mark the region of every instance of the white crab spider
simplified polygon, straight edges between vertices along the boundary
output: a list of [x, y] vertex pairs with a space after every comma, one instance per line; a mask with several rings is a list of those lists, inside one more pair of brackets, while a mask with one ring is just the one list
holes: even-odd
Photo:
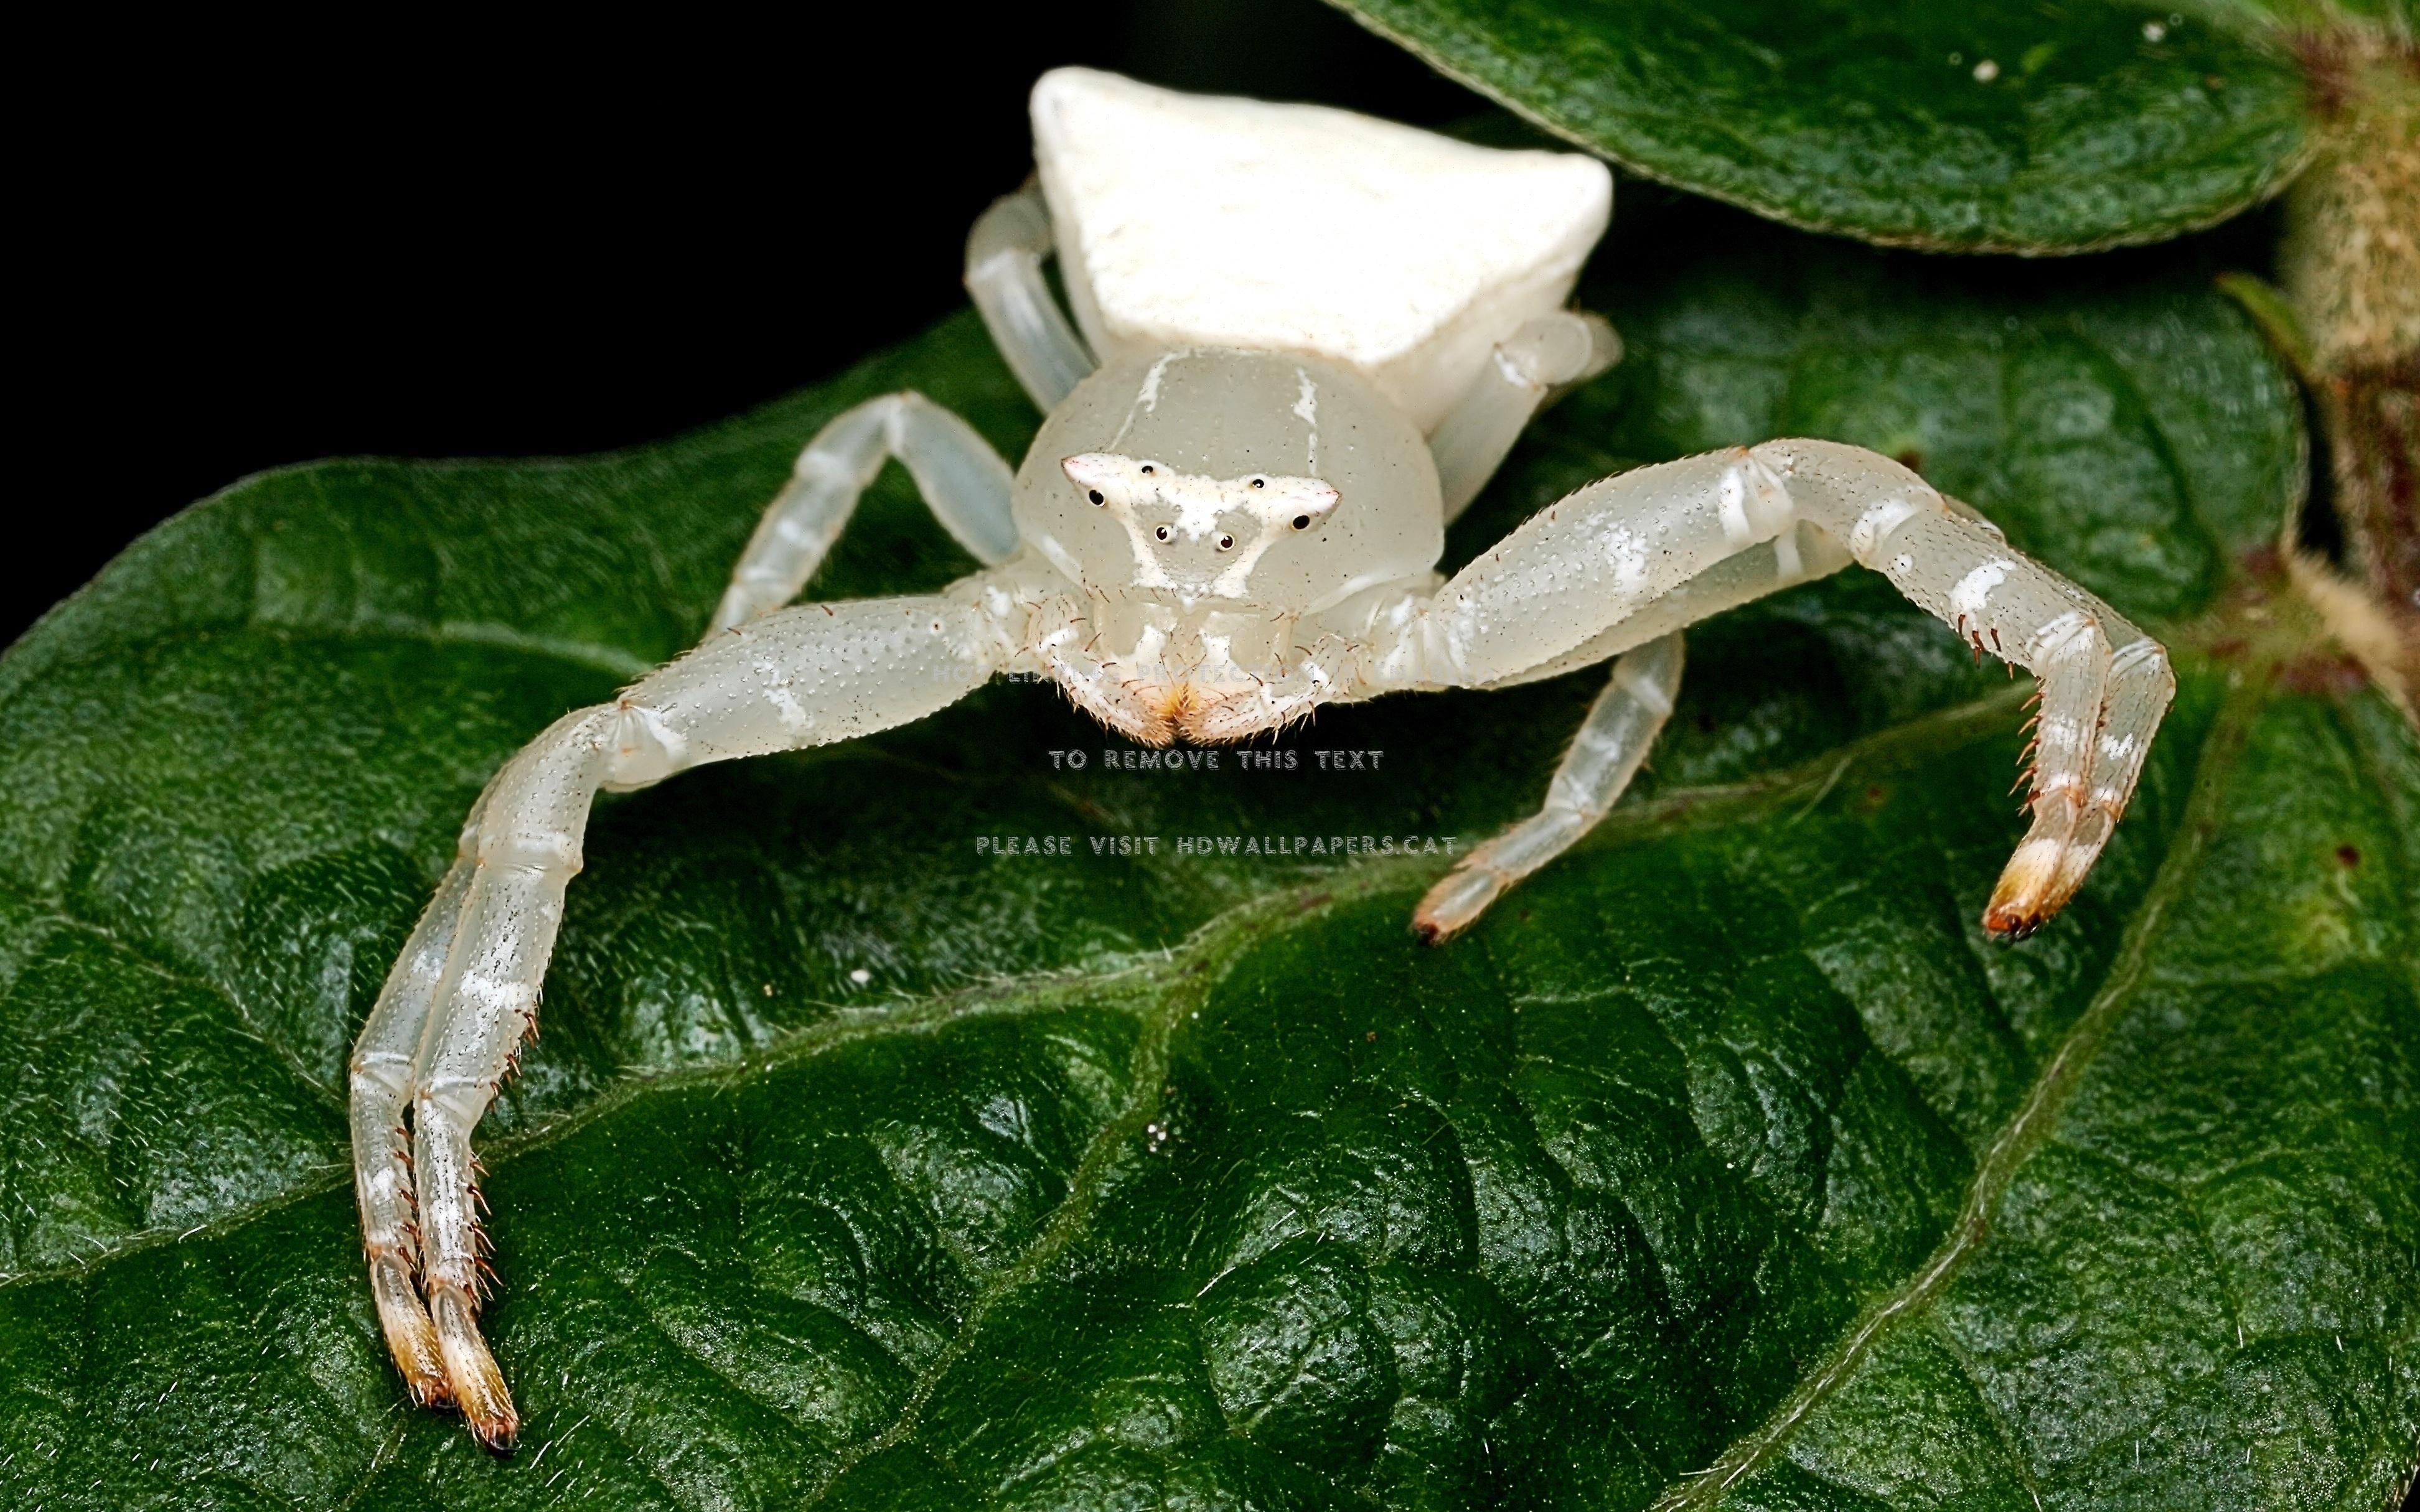
[[[1016, 474], [965, 423], [911, 393], [875, 399], [835, 418], [806, 448], [742, 557], [704, 643], [603, 705], [566, 715], [502, 768], [468, 817], [458, 853], [365, 1024], [352, 1059], [350, 1120], [367, 1261], [385, 1338], [418, 1400], [458, 1403], [483, 1442], [508, 1445], [518, 1415], [474, 1321], [482, 1288], [470, 1136], [531, 1025], [594, 793], [644, 786], [700, 764], [847, 739], [923, 717], [1004, 671], [1047, 676], [1105, 724], [1142, 743], [1232, 741], [1280, 727], [1320, 706], [1410, 690], [1509, 687], [1615, 657], [1612, 673], [1533, 816], [1468, 854], [1419, 904], [1414, 922], [1433, 940], [1451, 933], [1596, 825], [1629, 782], [1673, 706], [1686, 624], [1857, 561], [1975, 643], [2038, 674], [2042, 704], [2030, 826], [1990, 899], [1985, 928], [2022, 936], [2072, 896], [2126, 804], [2174, 686], [2161, 646], [1894, 461], [1832, 441], [1777, 440], [1642, 469], [1588, 486], [1531, 518], [1448, 582], [1435, 574], [1446, 523], [1470, 502], [1550, 392], [1603, 371], [1619, 348], [1604, 321], [1561, 308], [1610, 211], [1610, 176], [1591, 159], [1488, 150], [1331, 110], [1177, 96], [1108, 75], [1066, 69], [1045, 76], [1032, 95], [1040, 186], [999, 202], [970, 236], [967, 284], [1004, 358], [1048, 418]], [[903, 461], [943, 525], [985, 565], [940, 594], [789, 608], [886, 458]], [[1082, 338], [1058, 310], [1039, 270], [1055, 244]]]

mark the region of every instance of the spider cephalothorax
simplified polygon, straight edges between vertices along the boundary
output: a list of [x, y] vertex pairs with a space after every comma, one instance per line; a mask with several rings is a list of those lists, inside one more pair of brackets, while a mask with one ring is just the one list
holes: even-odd
[[[1442, 940], [1588, 831], [1621, 795], [1673, 707], [1686, 625], [1854, 562], [1878, 571], [1975, 646], [2036, 671], [2042, 702], [2030, 827], [1994, 889], [1983, 924], [2004, 938], [2027, 934], [2073, 896], [2131, 795], [2174, 686], [2161, 647], [2083, 590], [2010, 548], [1988, 522], [1888, 458], [1835, 441], [1779, 440], [1640, 469], [1582, 487], [1520, 526], [1448, 581], [1435, 573], [1444, 535], [1551, 393], [1609, 366], [1620, 347], [1605, 321], [1562, 307], [1611, 210], [1607, 171], [1575, 154], [1494, 151], [1329, 110], [1180, 96], [1069, 69], [1045, 76], [1032, 96], [1041, 185], [994, 206], [970, 238], [967, 283], [1003, 356], [1047, 417], [1016, 473], [966, 424], [912, 393], [878, 397], [834, 418], [808, 444], [746, 550], [701, 645], [603, 705], [565, 716], [497, 773], [465, 823], [459, 851], [364, 1027], [351, 1065], [351, 1125], [365, 1242], [382, 1330], [416, 1397], [456, 1402], [485, 1443], [508, 1444], [519, 1419], [475, 1323], [481, 1279], [470, 1137], [532, 1020], [593, 795], [710, 762], [846, 739], [923, 717], [1001, 672], [1046, 676], [1109, 727], [1146, 743], [1232, 740], [1280, 727], [1321, 705], [1420, 689], [1504, 687], [1611, 660], [1613, 672], [1532, 816], [1464, 856], [1415, 910], [1418, 930]], [[789, 608], [886, 459], [904, 462], [940, 521], [985, 566], [939, 595]], [[1059, 310], [1040, 270], [1055, 244], [1081, 337]], [[1318, 226], [1319, 236], [1270, 239], [1267, 225]]]

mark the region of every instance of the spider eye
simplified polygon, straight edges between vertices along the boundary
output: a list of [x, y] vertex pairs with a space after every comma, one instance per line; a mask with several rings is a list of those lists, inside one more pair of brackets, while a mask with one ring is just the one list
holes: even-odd
[[1265, 479], [1255, 477], [1249, 481], [1249, 486], [1255, 489], [1264, 488]]
[[1155, 532], [1156, 538], [1163, 542], [1170, 539], [1170, 530], [1165, 524], [1156, 528]]
[[1095, 505], [1101, 505], [1105, 503], [1104, 496], [1098, 489], [1088, 491], [1088, 497], [1091, 502]]
[[1310, 515], [1301, 515], [1295, 517], [1292, 523], [1293, 529], [1299, 532], [1308, 529], [1311, 521]]
[[1217, 547], [1218, 550], [1224, 551], [1232, 548], [1235, 543], [1233, 534], [1222, 534], [1218, 538]]
[[1150, 463], [1142, 464], [1140, 470], [1143, 475], [1153, 475], [1155, 469]]

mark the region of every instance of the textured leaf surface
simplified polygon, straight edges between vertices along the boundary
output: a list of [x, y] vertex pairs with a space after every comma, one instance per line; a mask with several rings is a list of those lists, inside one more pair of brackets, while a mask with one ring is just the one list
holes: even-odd
[[[2420, 752], [2376, 702], [2305, 673], [2229, 579], [2295, 487], [2301, 446], [2291, 396], [2242, 318], [2173, 258], [1983, 279], [1685, 210], [1640, 223], [1590, 298], [1624, 325], [1632, 360], [1553, 413], [1452, 543], [1464, 557], [1557, 491], [1630, 461], [1792, 431], [1898, 451], [2129, 610], [2190, 632], [2186, 687], [2136, 808], [2075, 909], [2024, 948], [1990, 949], [1972, 924], [2009, 843], [2018, 690], [1870, 577], [1837, 578], [1693, 631], [1689, 687], [1652, 779], [1600, 834], [1446, 949], [1416, 948], [1404, 921], [1436, 858], [1333, 856], [1329, 836], [1479, 836], [1532, 804], [1595, 679], [1336, 711], [1273, 748], [1284, 765], [1105, 771], [1117, 748], [1041, 687], [1002, 685], [926, 723], [855, 747], [704, 771], [600, 807], [549, 989], [546, 1034], [482, 1133], [504, 1288], [489, 1319], [530, 1424], [515, 1459], [482, 1456], [450, 1419], [407, 1408], [374, 1335], [345, 1174], [340, 1060], [481, 779], [521, 738], [683, 645], [799, 441], [842, 405], [912, 382], [1016, 451], [1034, 421], [965, 318], [764, 412], [640, 453], [562, 464], [324, 464], [248, 481], [148, 537], [0, 663], [0, 1022], [15, 1046], [0, 1096], [0, 1481], [32, 1507], [1643, 1506], [1668, 1490], [1747, 1507], [2381, 1506], [2420, 1427], [2420, 1072], [2413, 970]], [[879, 484], [814, 594], [934, 587], [965, 568], [895, 474]], [[1075, 856], [979, 855], [984, 836], [1071, 835]], [[1323, 769], [1330, 750], [1384, 751], [1376, 769]]]
[[2305, 88], [2297, 70], [2225, 10], [2216, 18], [2099, 0], [1989, 0], [1948, 7], [1916, 0], [1828, 0], [1815, 5], [1729, 0], [1335, 0], [1367, 25], [1547, 129], [1645, 175], [1798, 225], [1899, 246], [2052, 253], [2164, 239], [2236, 212], [2278, 187], [2302, 162]]

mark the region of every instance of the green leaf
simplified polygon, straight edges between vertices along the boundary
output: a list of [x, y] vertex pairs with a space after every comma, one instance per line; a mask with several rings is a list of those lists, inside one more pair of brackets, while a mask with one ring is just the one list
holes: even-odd
[[1914, 0], [1828, 0], [1815, 6], [1752, 0], [1333, 0], [1364, 24], [1545, 129], [1647, 177], [1730, 202], [1790, 224], [1885, 244], [1968, 252], [2068, 253], [2169, 238], [2229, 216], [2276, 191], [2304, 161], [2306, 89], [2299, 70], [2231, 6], [2214, 23], [2157, 7], [2083, 0], [1986, 0], [1951, 7]]
[[[600, 805], [549, 985], [546, 1033], [482, 1131], [502, 1286], [488, 1320], [528, 1421], [509, 1461], [401, 1397], [362, 1279], [341, 1115], [343, 1054], [486, 773], [529, 733], [685, 643], [799, 441], [846, 403], [913, 383], [1015, 452], [1035, 422], [967, 316], [760, 413], [643, 451], [562, 464], [320, 464], [248, 480], [154, 532], [0, 661], [0, 1481], [30, 1507], [1644, 1506], [1665, 1492], [1760, 1506], [2382, 1505], [2420, 1425], [2420, 748], [2373, 697], [2346, 688], [2242, 566], [2300, 486], [2296, 401], [2247, 320], [2186, 257], [1989, 278], [1681, 208], [1639, 223], [1589, 298], [1623, 324], [1631, 359], [1550, 415], [1450, 544], [1459, 560], [1556, 492], [1633, 460], [1797, 430], [1904, 451], [2030, 548], [2172, 633], [2186, 678], [2135, 810], [2071, 912], [2022, 948], [1992, 948], [1973, 922], [2019, 825], [2005, 798], [2021, 691], [1869, 575], [1812, 584], [1692, 631], [1690, 683], [1654, 771], [1599, 834], [1443, 949], [1417, 946], [1406, 918], [1440, 856], [1336, 855], [1329, 837], [1478, 837], [1528, 808], [1602, 675], [1335, 711], [1247, 764], [1142, 771], [1047, 687], [1003, 684], [925, 723], [850, 747], [715, 768]], [[967, 567], [891, 472], [813, 590], [824, 597], [936, 586]], [[979, 854], [979, 836], [1073, 836], [1074, 856]], [[1659, 244], [1724, 249], [1663, 268]]]

